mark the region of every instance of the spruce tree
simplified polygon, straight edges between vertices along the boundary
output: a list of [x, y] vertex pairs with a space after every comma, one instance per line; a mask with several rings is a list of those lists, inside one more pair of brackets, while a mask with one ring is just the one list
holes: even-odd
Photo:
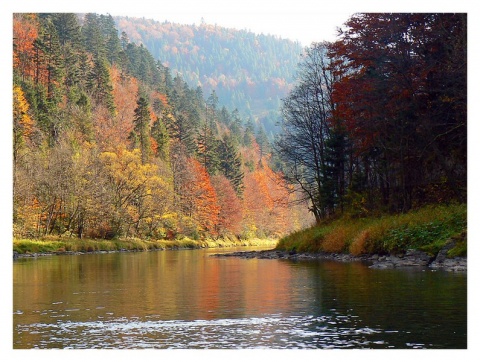
[[226, 134], [220, 142], [218, 142], [217, 152], [219, 159], [219, 170], [229, 179], [235, 190], [238, 196], [242, 195], [244, 187], [243, 182], [242, 162], [240, 156], [232, 138], [232, 137]]
[[151, 130], [151, 134], [152, 138], [156, 141], [157, 145], [157, 152], [158, 156], [164, 160], [166, 160], [168, 156], [168, 146], [169, 138], [166, 126], [165, 125], [161, 118], [157, 117], [152, 126]]
[[113, 87], [111, 82], [108, 64], [105, 58], [97, 57], [94, 62], [94, 66], [90, 73], [89, 80], [88, 84], [89, 88], [93, 94], [94, 98], [97, 102], [105, 105], [112, 115], [115, 113], [115, 106], [113, 98]]
[[134, 112], [134, 120], [133, 118], [134, 128], [129, 136], [131, 140], [134, 148], [139, 148], [141, 152], [142, 163], [147, 163], [151, 155], [150, 128], [150, 115], [149, 104], [145, 96], [139, 96], [137, 102], [137, 106]]

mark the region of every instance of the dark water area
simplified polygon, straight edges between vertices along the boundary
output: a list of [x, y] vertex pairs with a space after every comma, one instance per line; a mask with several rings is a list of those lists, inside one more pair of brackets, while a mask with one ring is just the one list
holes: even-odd
[[467, 274], [417, 269], [373, 270], [360, 263], [343, 263], [332, 261], [307, 261], [269, 260], [210, 257], [219, 250], [183, 250], [171, 251], [45, 257], [36, 259], [21, 259], [13, 263], [13, 349], [142, 349], [146, 348], [217, 349], [283, 348], [292, 349], [363, 348], [374, 349], [467, 349]]

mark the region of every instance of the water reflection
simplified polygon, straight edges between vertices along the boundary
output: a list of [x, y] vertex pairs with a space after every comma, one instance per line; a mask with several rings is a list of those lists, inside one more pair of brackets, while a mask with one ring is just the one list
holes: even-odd
[[358, 263], [314, 262], [293, 263], [279, 260], [246, 260], [231, 258], [209, 258], [210, 251], [191, 251], [112, 254], [54, 257], [14, 262], [14, 348], [360, 348], [414, 348], [419, 347], [442, 348], [466, 348], [466, 276], [449, 273], [418, 271], [372, 270]]

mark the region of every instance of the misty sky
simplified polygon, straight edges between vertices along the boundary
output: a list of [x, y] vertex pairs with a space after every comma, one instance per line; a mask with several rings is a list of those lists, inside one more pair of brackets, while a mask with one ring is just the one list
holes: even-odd
[[167, 21], [184, 24], [200, 24], [202, 18], [208, 23], [225, 27], [250, 30], [256, 33], [270, 34], [293, 40], [298, 40], [306, 47], [314, 41], [335, 41], [337, 27], [341, 27], [354, 12], [427, 12], [458, 11], [455, 6], [461, 6], [464, 0], [451, 1], [433, 0], [420, 1], [416, 0], [389, 1], [383, 0], [224, 0], [85, 0], [73, 1], [51, 0], [6, 0], [9, 6], [13, 12], [73, 12], [77, 13], [90, 12], [124, 16], [143, 17], [163, 22]]

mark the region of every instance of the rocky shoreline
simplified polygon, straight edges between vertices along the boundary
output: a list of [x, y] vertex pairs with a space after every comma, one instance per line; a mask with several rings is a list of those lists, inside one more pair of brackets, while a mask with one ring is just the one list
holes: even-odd
[[[336, 253], [309, 253], [290, 251], [273, 250], [251, 251], [243, 251], [228, 253], [221, 253], [210, 255], [213, 257], [236, 257], [246, 259], [265, 259], [304, 260], [329, 260], [341, 262], [363, 262], [373, 269], [385, 269], [415, 267], [424, 267], [434, 270], [443, 270], [457, 272], [467, 272], [467, 258], [463, 257], [447, 258], [447, 252], [453, 247], [454, 243], [447, 243], [439, 252], [436, 256], [433, 257], [422, 251], [411, 249], [404, 254], [390, 255], [380, 255], [376, 254], [355, 256], [350, 254]], [[49, 253], [36, 253], [20, 254], [14, 251], [13, 256], [14, 260], [21, 258], [35, 258], [44, 256], [61, 255], [107, 254], [107, 253], [130, 252], [139, 252], [144, 250], [133, 250], [119, 249], [121, 250], [109, 251], [75, 252], [70, 251]], [[166, 249], [156, 249], [151, 251], [160, 251]], [[181, 248], [172, 248], [172, 250], [177, 250]]]
[[237, 257], [247, 259], [267, 259], [304, 260], [331, 260], [341, 262], [363, 262], [373, 269], [387, 269], [398, 268], [419, 267], [428, 268], [434, 270], [442, 270], [456, 272], [467, 272], [467, 257], [446, 258], [447, 252], [451, 246], [447, 244], [434, 258], [425, 252], [412, 249], [403, 254], [391, 255], [366, 255], [356, 256], [348, 254], [326, 253], [298, 253], [294, 251], [267, 250], [261, 251], [251, 251], [217, 254], [211, 255], [214, 257]]

